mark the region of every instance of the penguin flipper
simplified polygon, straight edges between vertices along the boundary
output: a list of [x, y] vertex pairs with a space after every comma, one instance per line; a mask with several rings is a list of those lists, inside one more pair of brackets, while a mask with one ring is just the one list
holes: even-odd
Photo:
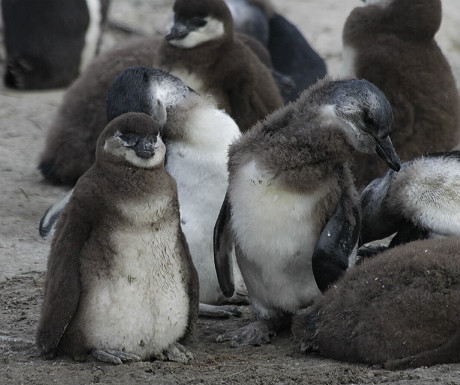
[[312, 265], [314, 276], [318, 287], [323, 293], [331, 285], [340, 278], [347, 269], [349, 265], [349, 257], [357, 245], [359, 235], [360, 219], [360, 214], [358, 206], [354, 205], [352, 209], [354, 219], [353, 223], [346, 216], [344, 205], [344, 197], [342, 196], [338, 202], [336, 212], [327, 223], [322, 232], [315, 246], [312, 257]]
[[229, 298], [234, 294], [235, 289], [233, 277], [233, 264], [232, 259], [233, 239], [230, 226], [231, 208], [227, 193], [225, 197], [215, 225], [214, 230], [213, 245], [214, 243], [214, 261], [219, 285], [224, 295]]
[[64, 195], [62, 198], [57, 201], [46, 210], [40, 221], [39, 228], [39, 234], [43, 239], [47, 239], [54, 234], [56, 224], [63, 210], [69, 201], [73, 193], [74, 189], [72, 189]]
[[91, 225], [82, 215], [90, 211], [84, 210], [74, 210], [70, 209], [62, 213], [57, 233], [53, 239], [47, 267], [47, 275], [44, 290], [44, 299], [36, 337], [36, 342], [39, 349], [43, 354], [52, 356], [56, 354], [60, 340], [72, 319], [78, 306], [81, 288], [80, 273], [80, 252], [90, 235], [91, 231]]

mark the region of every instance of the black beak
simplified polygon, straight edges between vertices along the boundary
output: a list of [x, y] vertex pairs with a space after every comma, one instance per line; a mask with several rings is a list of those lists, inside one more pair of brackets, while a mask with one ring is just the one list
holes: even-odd
[[180, 39], [179, 40], [184, 38], [188, 35], [190, 31], [188, 27], [184, 24], [179, 22], [176, 22], [167, 33], [165, 37], [167, 41], [178, 39]]
[[378, 138], [374, 138], [377, 144], [375, 150], [377, 154], [389, 167], [395, 171], [399, 171], [401, 167], [401, 163], [399, 158], [392, 144], [390, 137], [386, 135], [386, 137], [382, 139]]
[[155, 144], [152, 139], [152, 138], [147, 137], [149, 138], [141, 138], [137, 141], [135, 145], [131, 147], [135, 152], [138, 157], [144, 159], [148, 159], [154, 156], [155, 152]]

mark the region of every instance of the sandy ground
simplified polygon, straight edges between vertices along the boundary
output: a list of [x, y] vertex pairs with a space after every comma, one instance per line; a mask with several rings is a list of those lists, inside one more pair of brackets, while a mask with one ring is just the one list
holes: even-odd
[[[460, 365], [443, 365], [430, 368], [391, 372], [359, 365], [343, 364], [314, 355], [303, 356], [287, 332], [281, 333], [267, 346], [232, 349], [226, 344], [214, 343], [215, 337], [227, 329], [243, 326], [251, 320], [250, 308], [243, 308], [245, 314], [241, 319], [219, 320], [200, 319], [193, 340], [188, 346], [195, 353], [195, 360], [187, 365], [165, 362], [144, 362], [117, 367], [93, 362], [77, 363], [67, 359], [45, 360], [40, 357], [33, 341], [42, 299], [42, 288], [49, 244], [38, 236], [38, 223], [44, 211], [65, 189], [45, 184], [36, 169], [38, 155], [42, 149], [46, 132], [62, 98], [64, 90], [42, 92], [15, 92], [0, 86], [0, 340], [0, 384], [71, 384], [102, 383], [125, 384], [177, 384], [181, 383], [226, 384], [242, 383], [257, 384], [435, 384], [460, 384]], [[351, 9], [362, 4], [357, 0], [275, 0], [276, 8], [299, 27], [312, 45], [326, 59], [330, 75], [339, 75], [341, 60], [341, 32], [343, 24]], [[129, 1], [113, 0], [110, 16], [112, 20], [125, 22], [146, 33], [163, 31], [172, 4], [172, 0], [135, 0]], [[445, 14], [442, 28], [437, 39], [453, 67], [458, 85], [460, 77], [460, 41], [458, 37], [458, 26], [460, 22], [460, 8], [458, 0], [443, 0]], [[104, 39], [104, 50], [129, 36], [109, 28]]]

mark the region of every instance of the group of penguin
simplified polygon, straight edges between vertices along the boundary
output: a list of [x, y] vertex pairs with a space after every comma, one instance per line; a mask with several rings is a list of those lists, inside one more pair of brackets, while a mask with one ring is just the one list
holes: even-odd
[[[67, 354], [79, 360], [92, 358], [115, 364], [157, 358], [187, 363], [194, 355], [181, 343], [192, 333], [198, 314], [221, 312], [224, 302], [250, 302], [256, 322], [217, 336], [217, 342], [230, 341], [231, 346], [266, 344], [282, 327], [290, 327], [303, 352], [316, 351], [335, 359], [397, 368], [460, 361], [460, 152], [451, 150], [460, 138], [460, 103], [452, 71], [433, 38], [441, 22], [441, 0], [367, 0], [350, 14], [344, 26], [344, 74], [339, 80], [327, 76], [324, 63], [293, 26], [265, 0], [175, 0], [174, 22], [164, 37], [146, 37], [98, 55], [69, 87], [48, 133], [39, 168], [46, 180], [75, 187], [47, 210], [40, 224], [41, 236], [52, 238], [36, 344], [44, 355]], [[359, 246], [394, 235], [387, 251], [365, 259], [357, 257]]]

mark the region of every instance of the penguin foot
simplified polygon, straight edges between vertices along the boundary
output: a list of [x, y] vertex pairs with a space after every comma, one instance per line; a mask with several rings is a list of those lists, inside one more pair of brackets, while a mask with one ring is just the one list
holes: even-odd
[[162, 352], [157, 354], [153, 356], [153, 358], [164, 361], [172, 361], [180, 363], [187, 363], [194, 358], [193, 354], [181, 344], [177, 342], [175, 342]]
[[249, 296], [246, 294], [239, 293], [235, 293], [231, 298], [229, 298], [227, 302], [234, 305], [250, 305]]
[[139, 356], [132, 354], [119, 351], [112, 351], [94, 350], [91, 355], [99, 361], [109, 363], [116, 365], [119, 365], [123, 363], [137, 362], [142, 360]]
[[266, 320], [259, 320], [236, 330], [230, 331], [218, 336], [216, 340], [218, 342], [230, 341], [230, 347], [237, 347], [245, 345], [249, 345], [258, 346], [266, 344], [270, 342], [270, 337], [276, 334], [276, 330], [272, 328], [270, 323]]
[[219, 306], [199, 303], [199, 317], [222, 318], [231, 318], [236, 317], [238, 318], [242, 316], [242, 312], [235, 307], [231, 306]]

